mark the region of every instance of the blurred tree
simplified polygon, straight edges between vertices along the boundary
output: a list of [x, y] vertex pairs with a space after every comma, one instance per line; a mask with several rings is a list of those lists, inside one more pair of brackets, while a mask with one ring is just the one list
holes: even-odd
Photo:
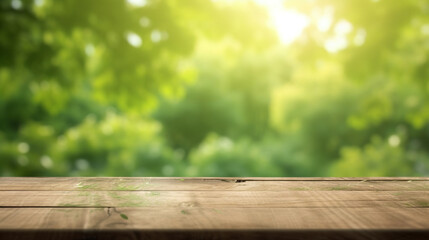
[[287, 45], [279, 44], [274, 30], [267, 22], [269, 17], [264, 9], [253, 1], [149, 0], [2, 0], [0, 6], [0, 175], [43, 176], [63, 175], [162, 176], [184, 175], [199, 176], [371, 176], [429, 175], [429, 49], [429, 2], [425, 0], [393, 1], [377, 0], [287, 0], [284, 5], [305, 15], [309, 23], [295, 42]]
[[[125, 110], [143, 110], [154, 105], [156, 94], [160, 92], [173, 94], [182, 82], [190, 79], [189, 69], [178, 66], [180, 57], [191, 53], [197, 36], [205, 33], [209, 36], [218, 37], [229, 35], [248, 45], [261, 46], [275, 41], [275, 34], [262, 24], [265, 13], [253, 4], [241, 4], [240, 8], [230, 5], [215, 5], [209, 1], [204, 2], [193, 0], [177, 1], [133, 1], [99, 0], [80, 1], [66, 0], [59, 3], [49, 0], [5, 0], [0, 3], [0, 50], [3, 54], [0, 60], [0, 68], [5, 69], [13, 76], [17, 71], [21, 74], [14, 79], [30, 87], [33, 95], [48, 112], [57, 113], [64, 105], [68, 97], [75, 89], [80, 90], [80, 86], [90, 87], [98, 100], [119, 106]], [[242, 21], [248, 20], [255, 24], [239, 26], [233, 21], [238, 15]]]
[[[197, 38], [221, 39], [227, 36], [248, 47], [261, 48], [276, 42], [275, 33], [265, 25], [266, 11], [252, 2], [232, 3], [214, 3], [210, 1], [187, 0], [183, 1], [136, 1], [96, 0], [82, 1], [66, 0], [59, 3], [52, 0], [6, 0], [0, 2], [0, 110], [0, 139], [3, 175], [13, 174], [16, 163], [20, 159], [19, 146], [29, 146], [24, 156], [35, 154], [28, 162], [40, 166], [49, 161], [44, 156], [53, 152], [56, 156], [54, 166], [67, 166], [62, 163], [83, 158], [89, 160], [95, 170], [112, 174], [104, 164], [114, 166], [121, 162], [122, 157], [117, 157], [116, 163], [105, 162], [113, 148], [124, 147], [124, 152], [133, 151], [133, 145], [123, 145], [116, 141], [106, 148], [91, 147], [85, 139], [73, 154], [65, 152], [57, 153], [61, 148], [52, 141], [37, 143], [37, 139], [44, 137], [33, 130], [32, 137], [36, 141], [27, 141], [22, 132], [31, 125], [49, 126], [51, 136], [62, 138], [76, 129], [85, 128], [88, 115], [94, 121], [93, 125], [101, 124], [107, 110], [129, 117], [145, 113], [154, 108], [158, 96], [178, 96], [183, 92], [182, 83], [191, 81], [195, 75], [195, 68], [183, 59], [192, 53]], [[88, 132], [84, 138], [103, 143], [105, 139], [102, 135], [91, 136]], [[37, 171], [24, 173], [30, 175], [39, 175], [43, 173]], [[140, 148], [136, 155], [147, 156]], [[146, 174], [156, 173], [161, 171], [152, 169]], [[130, 138], [139, 136], [137, 131]], [[73, 166], [69, 164], [68, 169], [73, 170]], [[250, 23], [244, 25], [239, 22]]]
[[[311, 19], [310, 24], [298, 41], [293, 44], [293, 54], [302, 66], [296, 67], [291, 81], [275, 92], [272, 108], [272, 123], [287, 136], [297, 142], [311, 158], [317, 159], [315, 166], [320, 166], [322, 174], [338, 176], [399, 175], [409, 175], [418, 168], [420, 174], [427, 171], [427, 158], [428, 150], [424, 143], [427, 141], [429, 125], [428, 104], [429, 88], [426, 70], [422, 70], [429, 60], [429, 55], [427, 26], [429, 2], [423, 0], [403, 1], [341, 1], [337, 0], [297, 1], [285, 1], [286, 6], [308, 14]], [[328, 28], [321, 30], [320, 24], [328, 22]], [[384, 156], [376, 159], [372, 158], [372, 153]], [[329, 170], [331, 163], [335, 163], [333, 170]], [[394, 141], [399, 141], [401, 146], [396, 146]], [[407, 160], [409, 156], [414, 156], [412, 161]], [[375, 144], [372, 139], [379, 139]], [[384, 147], [390, 145], [398, 148]], [[387, 142], [379, 143], [383, 139]], [[373, 145], [382, 147], [369, 147]]]
[[156, 176], [163, 175], [167, 176], [183, 174], [181, 168], [183, 157], [180, 153], [171, 151], [157, 135], [160, 129], [159, 124], [153, 122], [119, 116], [113, 112], [109, 112], [104, 120], [96, 122], [95, 116], [90, 116], [85, 119], [83, 123], [76, 127], [69, 129], [59, 140], [54, 148], [53, 155], [56, 159], [64, 159], [64, 169], [70, 170], [69, 174], [90, 176], [93, 175], [106, 174], [110, 176], [122, 176], [126, 175], [143, 176]]
[[281, 176], [281, 170], [276, 167], [267, 156], [262, 153], [258, 148], [253, 147], [251, 142], [244, 140], [233, 142], [229, 139], [224, 137], [220, 137], [216, 135], [209, 135], [205, 141], [190, 155], [190, 167], [188, 170], [187, 175], [192, 176], [214, 176], [218, 177], [237, 176]]
[[221, 43], [205, 42], [203, 47], [198, 48], [193, 59], [199, 72], [195, 85], [191, 84], [187, 87], [185, 96], [181, 99], [163, 99], [154, 116], [163, 124], [165, 136], [173, 147], [183, 148], [186, 152], [198, 146], [208, 134], [214, 132], [220, 135], [228, 137], [234, 140], [246, 135], [254, 140], [261, 140], [270, 132], [269, 119], [270, 97], [272, 89], [287, 81], [290, 74], [290, 64], [287, 57], [279, 53], [278, 48], [262, 51], [251, 49], [242, 49], [237, 42], [229, 40]]

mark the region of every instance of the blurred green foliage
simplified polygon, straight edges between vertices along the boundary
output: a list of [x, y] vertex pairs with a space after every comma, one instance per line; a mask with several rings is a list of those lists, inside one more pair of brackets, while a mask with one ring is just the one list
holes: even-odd
[[[269, 26], [269, 11], [254, 1], [152, 0], [131, 1], [119, 0], [2, 0], [0, 4], [0, 176], [429, 176], [429, 1], [425, 0], [286, 0], [284, 6], [307, 16], [308, 24], [301, 35], [291, 44], [280, 43], [275, 29]], [[323, 30], [320, 26], [323, 18], [330, 23]]]

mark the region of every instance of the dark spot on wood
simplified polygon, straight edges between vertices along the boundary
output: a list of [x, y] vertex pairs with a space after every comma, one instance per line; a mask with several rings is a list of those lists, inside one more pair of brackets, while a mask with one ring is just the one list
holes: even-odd
[[181, 210], [181, 213], [185, 215], [190, 215], [189, 211], [185, 210]]

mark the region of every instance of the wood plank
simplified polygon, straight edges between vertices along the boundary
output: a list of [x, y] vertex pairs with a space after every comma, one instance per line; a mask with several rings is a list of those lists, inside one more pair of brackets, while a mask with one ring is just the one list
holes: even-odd
[[429, 192], [417, 191], [383, 191], [379, 192], [371, 191], [260, 191], [144, 191], [24, 191], [0, 191], [0, 207], [113, 207], [184, 207], [188, 206], [222, 208], [236, 208], [240, 207], [247, 208], [263, 207], [280, 208], [338, 208], [347, 207], [351, 208], [374, 207], [429, 207]]
[[86, 191], [103, 190], [129, 191], [138, 190], [163, 190], [178, 191], [183, 190], [190, 191], [194, 190], [215, 191], [221, 190], [230, 191], [333, 191], [343, 190], [352, 191], [429, 191], [429, 180], [426, 178], [401, 178], [397, 180], [390, 178], [383, 179], [379, 178], [370, 178], [366, 179], [358, 178], [354, 180], [339, 180], [319, 181], [312, 178], [301, 181], [297, 181], [293, 179], [286, 178], [282, 180], [268, 181], [264, 178], [254, 178], [251, 180], [235, 179], [232, 180], [228, 178], [223, 179], [177, 178], [71, 178], [0, 178], [0, 191], [23, 191], [27, 190], [48, 191], [53, 190]]
[[412, 208], [281, 208], [277, 209], [267, 208], [150, 208], [0, 208], [0, 229], [14, 230], [58, 229], [91, 229], [96, 230], [111, 229], [168, 230], [219, 230], [223, 229], [238, 230], [254, 229], [263, 230], [328, 230], [332, 229], [341, 230], [387, 230], [391, 229], [402, 230], [427, 230], [429, 226], [429, 209], [425, 208], [418, 209]]
[[429, 239], [429, 178], [0, 178], [0, 239], [119, 239], [220, 239], [357, 239]]

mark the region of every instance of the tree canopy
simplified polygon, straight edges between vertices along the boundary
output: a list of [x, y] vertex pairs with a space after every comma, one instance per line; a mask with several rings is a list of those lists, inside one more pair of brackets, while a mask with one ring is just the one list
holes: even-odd
[[[336, 176], [426, 176], [429, 170], [429, 0], [294, 0], [280, 1], [283, 15], [298, 14], [307, 21], [301, 32], [291, 43], [283, 43], [272, 23], [274, 9], [258, 0], [84, 0], [3, 0], [0, 4], [0, 175], [5, 176]], [[282, 23], [286, 28], [297, 24], [286, 19]]]

